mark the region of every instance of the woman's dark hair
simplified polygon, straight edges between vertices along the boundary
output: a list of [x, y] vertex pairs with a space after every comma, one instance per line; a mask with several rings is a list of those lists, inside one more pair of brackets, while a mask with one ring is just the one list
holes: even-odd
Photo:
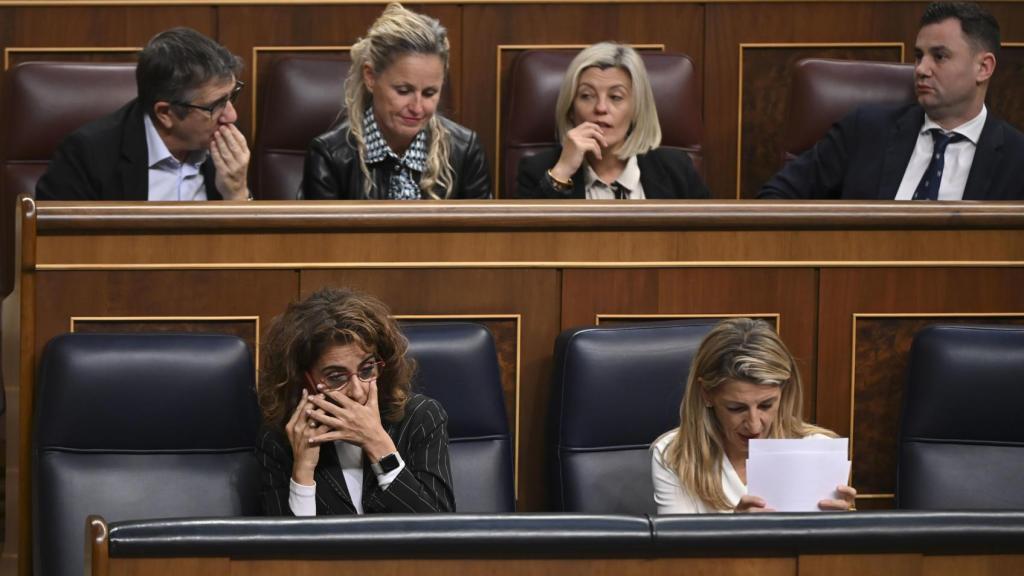
[[[243, 67], [241, 59], [213, 40], [191, 28], [176, 27], [157, 34], [140, 53], [136, 70], [136, 78], [139, 101], [148, 114], [153, 115], [153, 106], [157, 101], [175, 102], [190, 102], [194, 91], [213, 79], [229, 80], [241, 74]], [[185, 108], [174, 107], [180, 117], [187, 112]]]
[[382, 419], [386, 422], [399, 422], [404, 416], [404, 409], [409, 397], [414, 364], [406, 355], [408, 342], [391, 316], [386, 305], [375, 297], [348, 289], [322, 288], [303, 300], [291, 303], [283, 314], [273, 320], [261, 348], [260, 381], [258, 395], [264, 420], [271, 425], [283, 425], [294, 410], [305, 383], [305, 374], [330, 346], [355, 344], [384, 361], [385, 365], [378, 379], [378, 400]]

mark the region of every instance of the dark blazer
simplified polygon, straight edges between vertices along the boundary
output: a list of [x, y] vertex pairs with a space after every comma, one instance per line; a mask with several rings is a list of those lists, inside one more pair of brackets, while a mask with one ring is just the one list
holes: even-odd
[[[894, 199], [898, 190], [924, 122], [924, 111], [917, 103], [896, 107], [867, 106], [857, 109], [832, 127], [824, 138], [780, 170], [759, 192], [758, 198], [793, 199]], [[1024, 135], [989, 111], [976, 151], [964, 192], [964, 200], [1024, 200]]]
[[[395, 424], [384, 425], [406, 465], [386, 490], [381, 490], [375, 475], [364, 456], [362, 505], [365, 513], [455, 512], [455, 503], [448, 446], [447, 415], [438, 402], [420, 394], [414, 394], [407, 403], [403, 420]], [[274, 516], [292, 515], [288, 502], [293, 460], [290, 444], [283, 430], [264, 426], [257, 444], [257, 456], [263, 468], [262, 491], [264, 514]], [[319, 461], [314, 473], [316, 485], [316, 511], [319, 515], [356, 514], [346, 485], [342, 469], [333, 446], [326, 445], [321, 448]]]
[[[687, 154], [681, 150], [669, 148], [658, 148], [637, 156], [641, 184], [646, 199], [703, 199], [709, 197], [709, 193]], [[554, 188], [547, 177], [547, 171], [557, 163], [562, 150], [561, 146], [521, 159], [518, 168], [516, 197], [522, 198], [571, 199], [585, 199], [584, 165], [573, 176], [574, 189], [561, 192]]]
[[[85, 200], [146, 201], [148, 197], [148, 153], [142, 107], [136, 99], [115, 112], [85, 125], [66, 138], [58, 147], [46, 172], [36, 185], [36, 198], [40, 200]], [[212, 159], [207, 159], [200, 167], [208, 200], [222, 200], [215, 186], [215, 171]]]
[[[390, 159], [370, 167], [370, 174], [375, 184], [368, 197], [364, 189], [364, 175], [361, 169], [359, 156], [347, 121], [334, 129], [315, 138], [310, 144], [305, 158], [302, 183], [298, 195], [300, 199], [321, 200], [342, 199], [347, 200], [370, 199], [383, 199], [391, 175], [397, 163]], [[476, 133], [443, 117], [438, 116], [450, 136], [450, 160], [453, 170], [453, 178], [451, 199], [486, 199], [491, 197], [490, 178], [485, 157]], [[442, 198], [446, 198], [444, 192], [436, 188], [435, 193]], [[426, 199], [431, 197], [421, 190], [422, 197]]]

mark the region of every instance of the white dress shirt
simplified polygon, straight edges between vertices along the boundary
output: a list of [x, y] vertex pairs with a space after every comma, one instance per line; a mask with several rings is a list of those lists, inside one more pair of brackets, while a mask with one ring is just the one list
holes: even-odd
[[207, 201], [204, 178], [200, 170], [201, 165], [208, 159], [209, 151], [203, 150], [190, 152], [185, 162], [179, 162], [171, 153], [155, 128], [149, 115], [144, 113], [144, 121], [148, 153], [148, 201]]
[[[747, 486], [739, 477], [728, 457], [723, 456], [721, 466], [721, 480], [724, 493], [730, 507], [726, 510], [713, 509], [688, 489], [682, 486], [674, 467], [666, 464], [665, 451], [678, 432], [678, 429], [662, 435], [652, 446], [652, 476], [654, 491], [654, 497], [658, 514], [728, 513], [732, 512], [742, 496], [747, 495]], [[826, 436], [819, 434], [812, 434], [805, 438], [826, 438]]]
[[964, 192], [977, 147], [987, 116], [987, 108], [983, 105], [981, 112], [973, 119], [949, 131], [945, 130], [926, 115], [914, 149], [895, 198], [897, 200], [912, 200], [915, 192], [930, 163], [934, 147], [934, 141], [930, 129], [939, 129], [946, 133], [955, 132], [967, 138], [958, 142], [951, 142], [946, 148], [938, 195], [938, 200], [962, 200]]
[[611, 185], [616, 182], [631, 192], [628, 199], [633, 200], [640, 200], [646, 198], [640, 180], [640, 170], [635, 156], [631, 156], [623, 171], [614, 182], [606, 183], [600, 179], [588, 163], [584, 163], [585, 167], [584, 175], [585, 195], [586, 199], [617, 199]]

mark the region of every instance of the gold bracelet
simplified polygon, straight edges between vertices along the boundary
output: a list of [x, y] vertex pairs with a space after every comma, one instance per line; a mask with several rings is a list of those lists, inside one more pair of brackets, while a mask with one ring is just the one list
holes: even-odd
[[561, 190], [565, 190], [573, 188], [574, 184], [571, 177], [566, 181], [560, 180], [553, 175], [551, 169], [547, 170], [547, 175], [556, 189]]

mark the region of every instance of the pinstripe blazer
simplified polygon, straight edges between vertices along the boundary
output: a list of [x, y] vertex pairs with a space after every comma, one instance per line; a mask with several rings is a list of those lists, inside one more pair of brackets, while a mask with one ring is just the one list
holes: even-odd
[[[419, 394], [413, 394], [407, 404], [403, 421], [385, 426], [406, 465], [386, 490], [381, 490], [376, 477], [364, 455], [363, 470], [363, 508], [365, 513], [382, 513], [455, 512], [455, 503], [448, 446], [447, 415], [438, 401]], [[282, 516], [292, 515], [289, 503], [289, 484], [293, 463], [291, 448], [284, 431], [264, 426], [257, 445], [257, 456], [262, 466], [262, 497], [264, 514]], [[320, 458], [314, 473], [316, 484], [316, 515], [356, 514], [335, 449], [321, 449]]]

